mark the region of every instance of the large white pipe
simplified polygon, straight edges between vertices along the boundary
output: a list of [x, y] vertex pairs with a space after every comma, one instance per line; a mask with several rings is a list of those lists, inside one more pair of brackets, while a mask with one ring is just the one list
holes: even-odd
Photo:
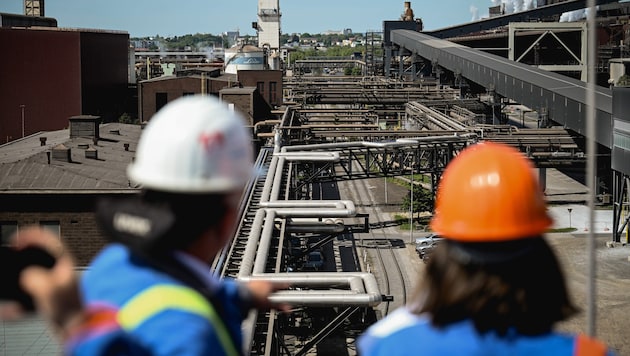
[[[346, 272], [342, 273], [332, 272], [313, 272], [311, 273], [296, 273], [276, 274], [262, 273], [240, 278], [238, 279], [243, 281], [262, 280], [288, 284], [294, 287], [336, 288], [336, 290], [289, 290], [276, 292], [270, 298], [271, 300], [295, 305], [308, 306], [355, 306], [359, 305], [368, 306], [378, 305], [382, 300], [382, 295], [379, 290], [377, 282], [373, 274], [362, 272]], [[349, 290], [339, 290], [340, 286], [345, 286]]]
[[284, 152], [276, 153], [273, 155], [284, 158], [288, 161], [324, 161], [339, 162], [340, 158], [339, 152], [308, 151], [300, 151], [296, 152]]

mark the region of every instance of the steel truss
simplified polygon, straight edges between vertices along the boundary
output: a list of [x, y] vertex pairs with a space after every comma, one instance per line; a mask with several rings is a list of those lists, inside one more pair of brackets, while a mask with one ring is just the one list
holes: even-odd
[[464, 135], [460, 137], [449, 136], [417, 138], [417, 141], [412, 138], [404, 140], [404, 146], [401, 141], [386, 143], [376, 143], [364, 142], [353, 145], [345, 145], [341, 144], [335, 149], [329, 145], [325, 145], [326, 152], [337, 151], [340, 157], [339, 161], [314, 162], [310, 161], [294, 162], [291, 192], [296, 199], [301, 198], [308, 194], [310, 185], [315, 182], [324, 182], [336, 180], [349, 180], [382, 177], [389, 177], [416, 174], [428, 174], [431, 178], [431, 186], [435, 187], [440, 176], [447, 164], [464, 148], [477, 141], [475, 135]]

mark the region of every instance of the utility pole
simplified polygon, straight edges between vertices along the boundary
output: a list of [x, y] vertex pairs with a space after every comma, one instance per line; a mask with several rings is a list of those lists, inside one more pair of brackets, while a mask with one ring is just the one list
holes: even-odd
[[414, 153], [412, 149], [412, 155], [411, 160], [412, 158], [411, 169], [411, 187], [410, 206], [410, 243], [413, 243], [413, 225], [414, 195]]
[[22, 134], [22, 138], [26, 137], [25, 136], [25, 105], [23, 104], [20, 105], [21, 111], [21, 122]]

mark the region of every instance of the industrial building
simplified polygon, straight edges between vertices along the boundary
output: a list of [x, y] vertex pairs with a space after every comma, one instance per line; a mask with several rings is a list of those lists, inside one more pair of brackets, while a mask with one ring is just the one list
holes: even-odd
[[123, 113], [135, 110], [128, 93], [128, 51], [129, 35], [125, 32], [60, 28], [56, 27], [6, 27], [11, 24], [3, 19], [14, 17], [1, 13], [3, 20], [0, 29], [0, 45], [6, 54], [0, 57], [0, 118], [0, 143], [5, 143], [40, 131], [55, 130], [66, 128], [68, 117], [79, 115], [99, 115], [106, 122], [116, 121]]

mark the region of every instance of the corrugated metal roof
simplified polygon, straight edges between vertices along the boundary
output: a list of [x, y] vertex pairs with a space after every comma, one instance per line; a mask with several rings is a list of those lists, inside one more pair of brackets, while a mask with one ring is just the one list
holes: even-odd
[[[69, 130], [42, 132], [0, 146], [0, 191], [23, 190], [90, 190], [133, 189], [126, 175], [126, 167], [132, 160], [135, 154], [135, 149], [141, 133], [140, 125], [110, 123], [100, 125], [100, 138], [95, 144], [92, 138], [86, 137], [69, 138]], [[47, 152], [51, 152], [52, 148], [61, 145], [71, 149], [70, 161], [66, 161], [50, 158], [50, 164]], [[86, 150], [92, 151], [96, 149], [97, 159], [86, 158]], [[41, 147], [40, 138], [46, 137], [46, 145]], [[125, 150], [125, 144], [128, 144], [128, 150]]]

